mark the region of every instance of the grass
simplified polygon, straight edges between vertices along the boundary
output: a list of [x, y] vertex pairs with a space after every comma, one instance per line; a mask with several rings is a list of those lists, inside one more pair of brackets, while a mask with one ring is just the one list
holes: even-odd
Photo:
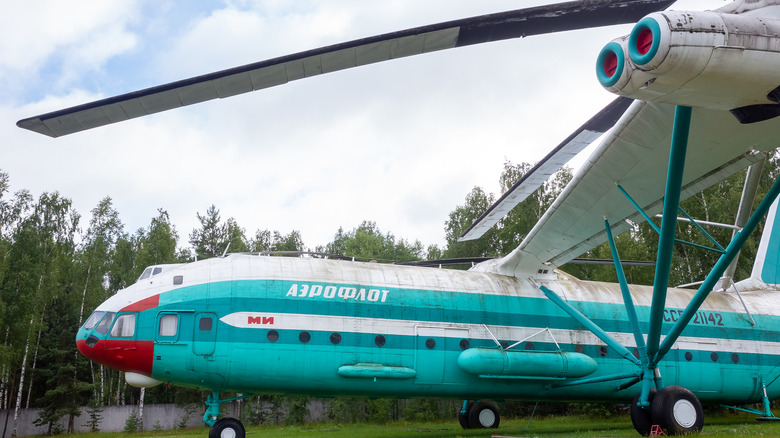
[[[542, 438], [573, 437], [639, 437], [627, 416], [619, 416], [608, 419], [591, 419], [584, 417], [552, 417], [533, 420], [528, 429], [528, 419], [512, 420], [502, 420], [499, 429], [463, 430], [456, 421], [416, 423], [394, 422], [383, 425], [371, 424], [349, 424], [319, 423], [296, 426], [283, 426], [275, 425], [247, 427], [247, 437], [272, 437], [276, 438], [297, 437], [374, 437], [378, 438], [391, 437], [490, 437], [494, 435], [514, 437], [538, 437]], [[736, 414], [722, 417], [705, 418], [705, 427], [700, 436], [707, 437], [780, 437], [780, 423], [759, 423], [749, 416]], [[148, 431], [131, 434], [121, 432], [65, 435], [69, 438], [169, 437], [184, 438], [202, 438], [208, 436], [208, 427], [191, 429], [154, 432]]]

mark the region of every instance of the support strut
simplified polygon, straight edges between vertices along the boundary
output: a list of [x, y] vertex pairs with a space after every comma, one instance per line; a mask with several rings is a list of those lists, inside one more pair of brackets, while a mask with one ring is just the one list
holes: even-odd
[[678, 320], [666, 336], [652, 364], [657, 364], [669, 350], [712, 290], [726, 269], [742, 248], [751, 234], [759, 224], [780, 192], [780, 178], [774, 183], [745, 226], [735, 237], [726, 248], [726, 252], [722, 255], [699, 288]]
[[253, 396], [253, 394], [239, 395], [239, 396], [227, 399], [220, 399], [220, 391], [212, 391], [207, 397], [207, 399], [205, 403], [207, 407], [203, 417], [203, 422], [211, 427], [215, 424], [220, 414], [220, 407], [222, 403], [248, 398]]
[[664, 200], [663, 210], [655, 272], [647, 342], [647, 354], [651, 363], [656, 363], [655, 356], [658, 351], [668, 286], [674, 240], [680, 197], [692, 110], [691, 107], [677, 106], [675, 112]]

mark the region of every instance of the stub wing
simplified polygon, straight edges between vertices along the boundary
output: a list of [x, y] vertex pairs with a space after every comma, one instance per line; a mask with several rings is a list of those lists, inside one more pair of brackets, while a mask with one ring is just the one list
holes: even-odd
[[[546, 273], [606, 241], [605, 218], [609, 221], [614, 234], [629, 230], [631, 222], [642, 222], [643, 218], [621, 188], [649, 215], [661, 212], [666, 179], [674, 111], [674, 105], [634, 101], [613, 129], [604, 137], [595, 151], [558, 198], [517, 248], [507, 256], [478, 265], [475, 269], [518, 276], [535, 275]], [[780, 145], [780, 120], [774, 119], [749, 125], [740, 124], [728, 111], [694, 108], [693, 113], [683, 183], [682, 199], [689, 197], [737, 172], [763, 157], [758, 153], [774, 150]]]

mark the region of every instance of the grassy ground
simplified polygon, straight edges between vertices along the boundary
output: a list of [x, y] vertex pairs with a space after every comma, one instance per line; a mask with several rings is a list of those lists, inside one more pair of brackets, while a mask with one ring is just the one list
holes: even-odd
[[[533, 419], [529, 428], [528, 419], [501, 421], [501, 428], [488, 430], [462, 430], [456, 421], [448, 422], [416, 423], [396, 422], [383, 425], [369, 424], [355, 424], [339, 425], [331, 423], [322, 423], [299, 426], [266, 426], [248, 427], [247, 437], [271, 437], [275, 438], [290, 437], [438, 437], [490, 437], [496, 435], [512, 437], [538, 437], [542, 438], [563, 437], [640, 437], [634, 430], [628, 417], [621, 416], [604, 420], [596, 420], [583, 417], [554, 417], [542, 419]], [[705, 419], [705, 428], [700, 436], [709, 437], [780, 437], [780, 423], [760, 423], [748, 416], [734, 415], [730, 416]], [[204, 427], [195, 429], [128, 434], [128, 433], [105, 433], [66, 435], [66, 437], [92, 438], [149, 437], [203, 438], [208, 435], [208, 429]]]

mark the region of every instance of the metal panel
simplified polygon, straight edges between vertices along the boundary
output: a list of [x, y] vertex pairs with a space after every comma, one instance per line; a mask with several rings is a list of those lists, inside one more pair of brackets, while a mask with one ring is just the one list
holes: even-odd
[[[660, 212], [669, 151], [673, 106], [636, 101], [618, 123], [614, 131], [607, 135], [598, 148], [517, 249], [504, 260], [488, 263], [480, 269], [492, 272], [515, 273], [517, 269], [536, 270], [540, 262], [549, 262], [556, 266], [562, 264], [605, 241], [604, 217], [613, 225], [613, 232], [617, 233], [628, 228], [624, 219], [639, 221], [639, 215], [615, 186], [619, 183], [649, 215]], [[780, 130], [780, 119], [775, 119], [751, 125], [741, 125], [729, 112], [703, 109], [694, 109], [688, 149], [688, 157], [683, 182], [683, 199], [735, 173], [758, 159], [751, 151], [772, 151], [780, 144], [774, 134]], [[534, 254], [539, 260], [534, 260], [524, 253]]]

